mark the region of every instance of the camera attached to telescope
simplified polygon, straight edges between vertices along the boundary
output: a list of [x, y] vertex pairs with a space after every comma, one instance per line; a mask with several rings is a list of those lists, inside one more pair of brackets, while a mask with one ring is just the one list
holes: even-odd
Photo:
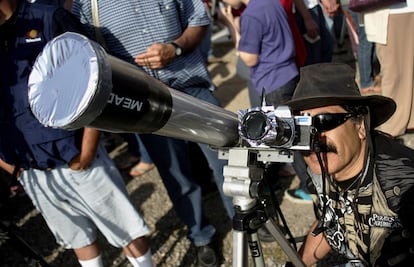
[[240, 137], [253, 147], [266, 147], [279, 149], [300, 150], [311, 150], [312, 146], [313, 136], [312, 117], [308, 115], [294, 116], [288, 106], [281, 105], [276, 107], [264, 105], [265, 106], [251, 108], [246, 110], [242, 110], [238, 111], [239, 123], [238, 129]]
[[[267, 105], [262, 94], [262, 106], [238, 111], [238, 131], [240, 139], [246, 141], [249, 146], [242, 145], [241, 147], [230, 148], [227, 155], [228, 165], [224, 167], [224, 177], [223, 190], [226, 195], [233, 197], [233, 203], [235, 207], [235, 215], [233, 219], [233, 266], [249, 266], [247, 259], [247, 242], [249, 246], [254, 266], [265, 266], [263, 254], [257, 232], [263, 225], [277, 242], [289, 258], [294, 266], [303, 267], [305, 266], [297, 253], [296, 242], [286, 223], [285, 219], [274, 194], [270, 182], [275, 176], [271, 167], [275, 163], [292, 163], [295, 150], [312, 151], [315, 146], [316, 134], [312, 117], [308, 115], [294, 116], [290, 108], [284, 105], [277, 106]], [[285, 233], [278, 226], [278, 220], [283, 222]], [[284, 236], [289, 235], [289, 241]]]

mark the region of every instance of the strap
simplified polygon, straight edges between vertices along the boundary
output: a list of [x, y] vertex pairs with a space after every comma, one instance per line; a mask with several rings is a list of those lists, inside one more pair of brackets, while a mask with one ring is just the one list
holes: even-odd
[[98, 6], [97, 0], [91, 0], [92, 15], [93, 23], [95, 31], [96, 39], [100, 45], [101, 45], [107, 50], [106, 42], [105, 41], [102, 34], [100, 27], [99, 15]]

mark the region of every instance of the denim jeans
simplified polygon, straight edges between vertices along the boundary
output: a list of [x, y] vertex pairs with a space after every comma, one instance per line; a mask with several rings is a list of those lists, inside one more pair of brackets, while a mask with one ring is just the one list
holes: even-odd
[[376, 60], [375, 48], [375, 44], [368, 41], [366, 35], [364, 27], [359, 24], [359, 13], [351, 11], [352, 10], [347, 9], [351, 15], [354, 22], [357, 26], [358, 34], [358, 42], [359, 40], [357, 51], [357, 59], [359, 71], [360, 87], [365, 88], [370, 87], [374, 85], [374, 63], [377, 59]]
[[[210, 168], [213, 172], [215, 182], [223, 202], [225, 208], [229, 217], [233, 218], [235, 212], [233, 207], [232, 198], [224, 194], [223, 189], [224, 178], [223, 171], [223, 166], [227, 165], [227, 161], [218, 159], [218, 151], [212, 149], [207, 145], [198, 143], [198, 144], [206, 159], [208, 163]], [[183, 92], [202, 100], [218, 106], [219, 104], [218, 100], [214, 96], [211, 91], [205, 88], [189, 88]]]
[[[306, 65], [317, 63], [328, 62], [332, 61], [333, 52], [335, 41], [326, 24], [325, 18], [322, 11], [321, 7], [318, 5], [311, 9], [308, 9], [311, 14], [318, 25], [319, 30], [320, 40], [312, 44], [304, 40], [307, 51], [307, 56]], [[306, 34], [306, 30], [303, 18], [297, 11], [295, 14], [297, 23], [300, 30], [302, 34]]]
[[139, 161], [150, 164], [153, 163], [151, 158], [148, 153], [145, 146], [142, 142], [138, 134], [132, 133], [119, 133], [119, 134], [128, 144], [128, 152], [132, 155], [141, 159]]
[[207, 32], [205, 36], [199, 46], [200, 51], [204, 58], [206, 62], [208, 61], [209, 57], [213, 55], [213, 51], [211, 42], [212, 30], [212, 24], [210, 24], [207, 29]]
[[141, 162], [150, 164], [154, 162], [152, 160], [150, 156], [151, 155], [149, 155], [145, 145], [143, 143], [141, 139], [139, 134], [135, 134], [135, 136], [137, 143], [140, 159]]
[[149, 134], [140, 134], [141, 139], [158, 170], [164, 185], [168, 193], [177, 214], [182, 221], [188, 228], [188, 238], [193, 242], [195, 246], [200, 246], [209, 244], [215, 232], [215, 227], [208, 223], [203, 213], [202, 198], [201, 188], [197, 183], [195, 177], [191, 174], [188, 146], [186, 141], [173, 138]]

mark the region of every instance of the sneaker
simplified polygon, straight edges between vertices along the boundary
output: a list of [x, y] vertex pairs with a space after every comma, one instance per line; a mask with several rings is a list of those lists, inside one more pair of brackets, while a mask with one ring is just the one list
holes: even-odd
[[216, 253], [215, 250], [208, 245], [203, 246], [197, 247], [197, 262], [198, 262], [197, 266], [202, 267], [217, 267], [218, 265], [218, 258]]
[[311, 195], [305, 192], [301, 189], [292, 189], [294, 190], [289, 190], [285, 191], [285, 198], [289, 200], [294, 203], [302, 203], [300, 204], [309, 203], [313, 203], [313, 199], [312, 199]]

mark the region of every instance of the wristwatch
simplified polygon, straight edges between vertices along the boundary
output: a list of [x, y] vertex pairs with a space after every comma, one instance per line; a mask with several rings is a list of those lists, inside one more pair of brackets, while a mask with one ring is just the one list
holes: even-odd
[[172, 44], [175, 48], [175, 53], [176, 57], [178, 57], [182, 55], [182, 49], [177, 43], [173, 42], [169, 43]]

